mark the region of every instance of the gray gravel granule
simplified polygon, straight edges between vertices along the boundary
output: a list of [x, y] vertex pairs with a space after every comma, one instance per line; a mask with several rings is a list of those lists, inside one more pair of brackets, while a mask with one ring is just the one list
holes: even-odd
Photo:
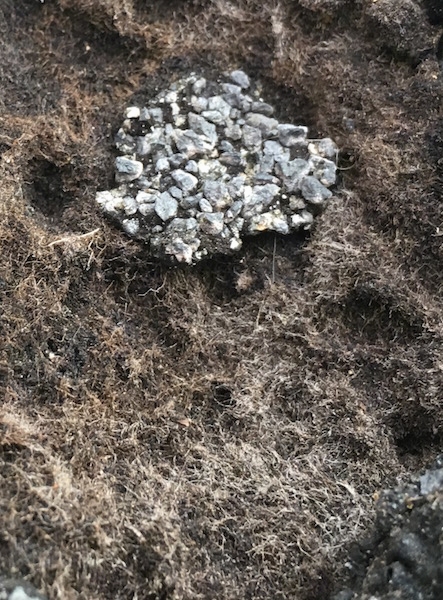
[[279, 122], [274, 117], [274, 108], [262, 99], [257, 89], [252, 89], [248, 76], [243, 71], [232, 71], [225, 81], [214, 83], [193, 75], [172, 84], [169, 89], [161, 92], [144, 107], [132, 106], [126, 109], [125, 119], [116, 136], [116, 147], [121, 154], [115, 161], [117, 188], [98, 192], [96, 199], [104, 213], [120, 224], [123, 230], [134, 239], [148, 243], [153, 257], [191, 264], [214, 254], [230, 254], [239, 250], [244, 236], [269, 231], [285, 234], [310, 228], [315, 215], [322, 211], [332, 194], [328, 188], [335, 183], [337, 148], [332, 139], [308, 140], [306, 127]]

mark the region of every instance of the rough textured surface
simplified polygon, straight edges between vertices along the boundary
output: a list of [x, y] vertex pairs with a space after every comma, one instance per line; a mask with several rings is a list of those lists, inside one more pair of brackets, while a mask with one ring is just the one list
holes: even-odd
[[122, 185], [110, 191], [97, 192], [96, 199], [102, 210], [122, 227], [132, 238], [146, 242], [152, 255], [158, 258], [191, 264], [217, 254], [231, 254], [241, 249], [243, 236], [271, 231], [282, 234], [311, 229], [314, 215], [321, 213], [332, 195], [328, 188], [335, 183], [338, 148], [329, 138], [314, 141], [307, 138], [307, 128], [279, 122], [273, 117], [274, 108], [262, 100], [260, 86], [253, 86], [248, 75], [239, 69], [215, 83], [193, 74], [172, 84], [143, 107], [131, 106], [125, 110], [125, 119], [116, 136], [116, 147], [124, 155], [115, 158], [116, 182]]
[[384, 491], [377, 503], [377, 516], [373, 533], [373, 539], [367, 543], [362, 560], [348, 566], [357, 573], [366, 570], [363, 579], [359, 581], [354, 581], [350, 588], [337, 594], [332, 600], [391, 600], [395, 598], [407, 600], [439, 600], [442, 596], [443, 572], [443, 548], [441, 539], [443, 527], [443, 460], [441, 456], [431, 468], [421, 475], [414, 477], [406, 484], [391, 490]]
[[0, 600], [46, 600], [46, 598], [38, 593], [28, 582], [11, 579], [4, 579], [0, 578]]
[[[195, 600], [323, 600], [344, 588], [349, 549], [375, 522], [374, 494], [409, 480], [411, 474], [427, 467], [442, 449], [443, 279], [443, 117], [439, 3], [427, 1], [384, 4], [378, 16], [374, 0], [213, 0], [1, 0], [0, 5], [0, 395], [0, 574], [28, 581], [52, 600]], [[263, 101], [274, 108], [277, 122], [305, 125], [312, 139], [332, 138], [340, 149], [334, 196], [308, 232], [285, 236], [275, 233], [246, 237], [239, 253], [173, 269], [152, 259], [144, 245], [130, 239], [104, 217], [95, 201], [96, 191], [114, 187], [115, 139], [126, 107], [146, 107], [159, 92], [194, 71], [209, 81], [237, 69], [263, 84]], [[304, 132], [283, 130], [283, 140]], [[244, 134], [232, 126], [235, 144]]]

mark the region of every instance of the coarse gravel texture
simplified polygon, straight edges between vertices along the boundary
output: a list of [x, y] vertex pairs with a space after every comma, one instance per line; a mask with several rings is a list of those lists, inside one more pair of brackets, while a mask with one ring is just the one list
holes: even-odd
[[0, 600], [48, 600], [43, 596], [31, 585], [28, 582], [19, 580], [0, 578]]
[[125, 119], [116, 136], [115, 143], [120, 154], [115, 161], [117, 188], [97, 193], [96, 200], [106, 215], [116, 221], [131, 238], [148, 243], [152, 256], [180, 263], [194, 263], [217, 254], [231, 254], [241, 249], [244, 236], [270, 231], [285, 235], [295, 231], [310, 229], [315, 216], [322, 212], [332, 195], [328, 188], [335, 183], [338, 148], [331, 139], [308, 140], [307, 127], [279, 122], [274, 116], [274, 108], [262, 99], [260, 85], [252, 85], [246, 72], [235, 70], [215, 83], [193, 74], [174, 83], [159, 93], [145, 106], [129, 106], [125, 112]]
[[360, 553], [355, 552], [355, 560], [347, 565], [354, 574], [354, 580], [348, 589], [342, 590], [332, 600], [438, 600], [442, 599], [443, 579], [443, 547], [442, 542], [443, 520], [443, 459], [441, 455], [430, 468], [420, 475], [416, 475], [402, 485], [392, 489], [383, 491], [377, 503], [377, 515], [371, 538], [361, 541]]

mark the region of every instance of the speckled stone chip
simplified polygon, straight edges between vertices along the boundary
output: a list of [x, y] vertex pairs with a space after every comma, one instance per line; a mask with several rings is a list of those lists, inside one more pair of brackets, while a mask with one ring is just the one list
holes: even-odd
[[246, 73], [238, 69], [215, 83], [193, 74], [172, 84], [143, 106], [129, 106], [115, 140], [119, 155], [115, 161], [115, 178], [118, 188], [97, 192], [96, 199], [102, 211], [120, 225], [127, 235], [148, 245], [153, 256], [170, 262], [192, 264], [215, 254], [231, 254], [241, 249], [243, 237], [269, 231], [285, 234], [311, 228], [315, 216], [323, 210], [333, 193], [329, 189], [336, 181], [337, 146], [330, 138], [309, 140], [307, 128], [299, 124], [279, 123], [272, 106], [261, 97], [259, 86], [252, 84]]

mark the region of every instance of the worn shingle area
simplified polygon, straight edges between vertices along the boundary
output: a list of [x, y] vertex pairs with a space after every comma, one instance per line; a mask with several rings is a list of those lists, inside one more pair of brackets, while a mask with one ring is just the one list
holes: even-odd
[[241, 249], [244, 236], [273, 231], [281, 234], [310, 229], [315, 216], [323, 210], [333, 193], [329, 189], [336, 181], [337, 145], [329, 138], [309, 140], [307, 127], [280, 122], [274, 117], [275, 108], [262, 99], [259, 85], [253, 85], [245, 72], [236, 69], [215, 83], [193, 74], [172, 84], [144, 106], [131, 106], [126, 109], [125, 118], [114, 140], [120, 154], [115, 161], [115, 178], [118, 188], [97, 192], [96, 199], [105, 214], [114, 219], [129, 236], [147, 243], [154, 256], [175, 262], [194, 263], [214, 254], [231, 254]]

